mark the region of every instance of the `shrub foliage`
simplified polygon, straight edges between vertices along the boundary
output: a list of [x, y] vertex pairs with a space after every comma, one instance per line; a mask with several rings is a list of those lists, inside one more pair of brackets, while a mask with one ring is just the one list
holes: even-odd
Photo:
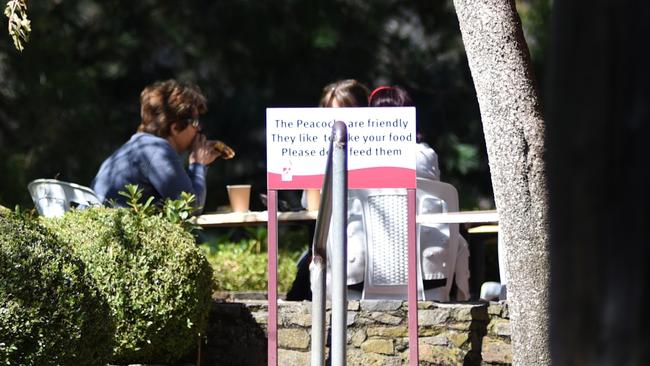
[[114, 328], [109, 316], [109, 308], [89, 276], [84, 265], [68, 248], [45, 229], [28, 218], [16, 215], [7, 210], [0, 210], [0, 365], [105, 365], [111, 354]]
[[116, 340], [112, 363], [149, 363], [174, 362], [184, 355], [196, 344], [198, 335], [203, 333], [206, 326], [212, 288], [212, 270], [205, 257], [196, 246], [193, 236], [180, 227], [157, 215], [146, 215], [127, 209], [94, 208], [80, 211], [71, 211], [61, 218], [44, 221], [63, 241], [70, 243], [75, 253], [82, 259], [110, 306], [112, 318], [116, 326]]
[[[205, 252], [213, 268], [215, 285], [217, 290], [224, 291], [267, 291], [267, 277], [268, 253], [256, 251], [258, 243], [255, 239], [244, 239], [237, 243], [205, 243], [200, 246]], [[283, 292], [288, 291], [296, 275], [296, 262], [301, 252], [280, 251], [278, 258], [278, 291]]]

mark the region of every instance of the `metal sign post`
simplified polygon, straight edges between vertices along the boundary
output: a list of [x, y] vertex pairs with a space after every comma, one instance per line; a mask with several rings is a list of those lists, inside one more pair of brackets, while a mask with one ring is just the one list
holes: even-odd
[[408, 268], [408, 318], [409, 340], [409, 365], [413, 366], [417, 366], [419, 362], [418, 323], [418, 311], [417, 307], [418, 303], [417, 294], [417, 254], [416, 231], [416, 189], [407, 189], [407, 216]]
[[277, 259], [278, 237], [277, 202], [277, 190], [268, 189], [267, 193], [268, 217], [268, 234], [267, 238], [268, 246], [268, 310], [267, 333], [268, 341], [267, 345], [268, 363], [269, 366], [277, 366], [277, 309]]

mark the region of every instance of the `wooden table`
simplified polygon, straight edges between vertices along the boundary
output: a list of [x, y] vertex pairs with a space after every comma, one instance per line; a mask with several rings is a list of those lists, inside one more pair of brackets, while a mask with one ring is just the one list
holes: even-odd
[[[268, 211], [252, 211], [243, 213], [209, 213], [201, 215], [196, 218], [196, 224], [205, 227], [215, 227], [234, 226], [264, 224], [268, 221]], [[465, 211], [449, 213], [417, 215], [416, 222], [422, 224], [453, 223], [493, 223], [498, 222], [498, 215], [495, 209], [485, 211]], [[318, 211], [298, 211], [294, 212], [278, 212], [278, 219], [281, 223], [307, 221], [313, 221], [317, 219]]]
[[[234, 212], [228, 213], [209, 213], [201, 215], [196, 218], [196, 224], [205, 227], [221, 227], [244, 226], [260, 225], [268, 223], [268, 211], [249, 211], [251, 212], [239, 213]], [[318, 211], [298, 211], [294, 212], [278, 212], [278, 221], [281, 223], [299, 223], [301, 222], [308, 223], [317, 219]]]
[[495, 224], [496, 225], [481, 225], [469, 228], [467, 231], [470, 234], [494, 234], [499, 232], [499, 226]]
[[490, 223], [499, 221], [498, 213], [494, 210], [486, 210], [482, 211], [465, 211], [434, 214], [425, 214], [417, 215], [416, 222], [420, 224], [460, 223]]

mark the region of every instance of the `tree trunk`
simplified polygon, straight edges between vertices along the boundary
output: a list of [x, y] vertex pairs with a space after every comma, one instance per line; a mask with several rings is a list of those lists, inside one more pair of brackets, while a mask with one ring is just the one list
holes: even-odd
[[549, 326], [549, 288], [550, 284], [548, 218], [548, 196], [544, 157], [544, 144], [545, 126], [541, 114], [537, 91], [534, 84], [530, 59], [514, 0], [454, 0], [463, 39], [479, 102], [488, 154], [496, 206], [500, 217], [499, 228], [500, 249], [504, 251], [508, 298], [510, 306], [514, 365], [550, 365]]

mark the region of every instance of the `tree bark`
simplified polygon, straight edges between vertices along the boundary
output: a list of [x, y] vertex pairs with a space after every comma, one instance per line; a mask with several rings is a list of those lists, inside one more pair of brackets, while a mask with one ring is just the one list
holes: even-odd
[[548, 195], [545, 167], [545, 126], [533, 77], [528, 50], [513, 0], [454, 0], [461, 31], [479, 103], [487, 148], [496, 206], [500, 217], [499, 228], [499, 248], [504, 251], [508, 298], [510, 306], [514, 365], [550, 365], [549, 318], [549, 291], [550, 281], [549, 250]]

